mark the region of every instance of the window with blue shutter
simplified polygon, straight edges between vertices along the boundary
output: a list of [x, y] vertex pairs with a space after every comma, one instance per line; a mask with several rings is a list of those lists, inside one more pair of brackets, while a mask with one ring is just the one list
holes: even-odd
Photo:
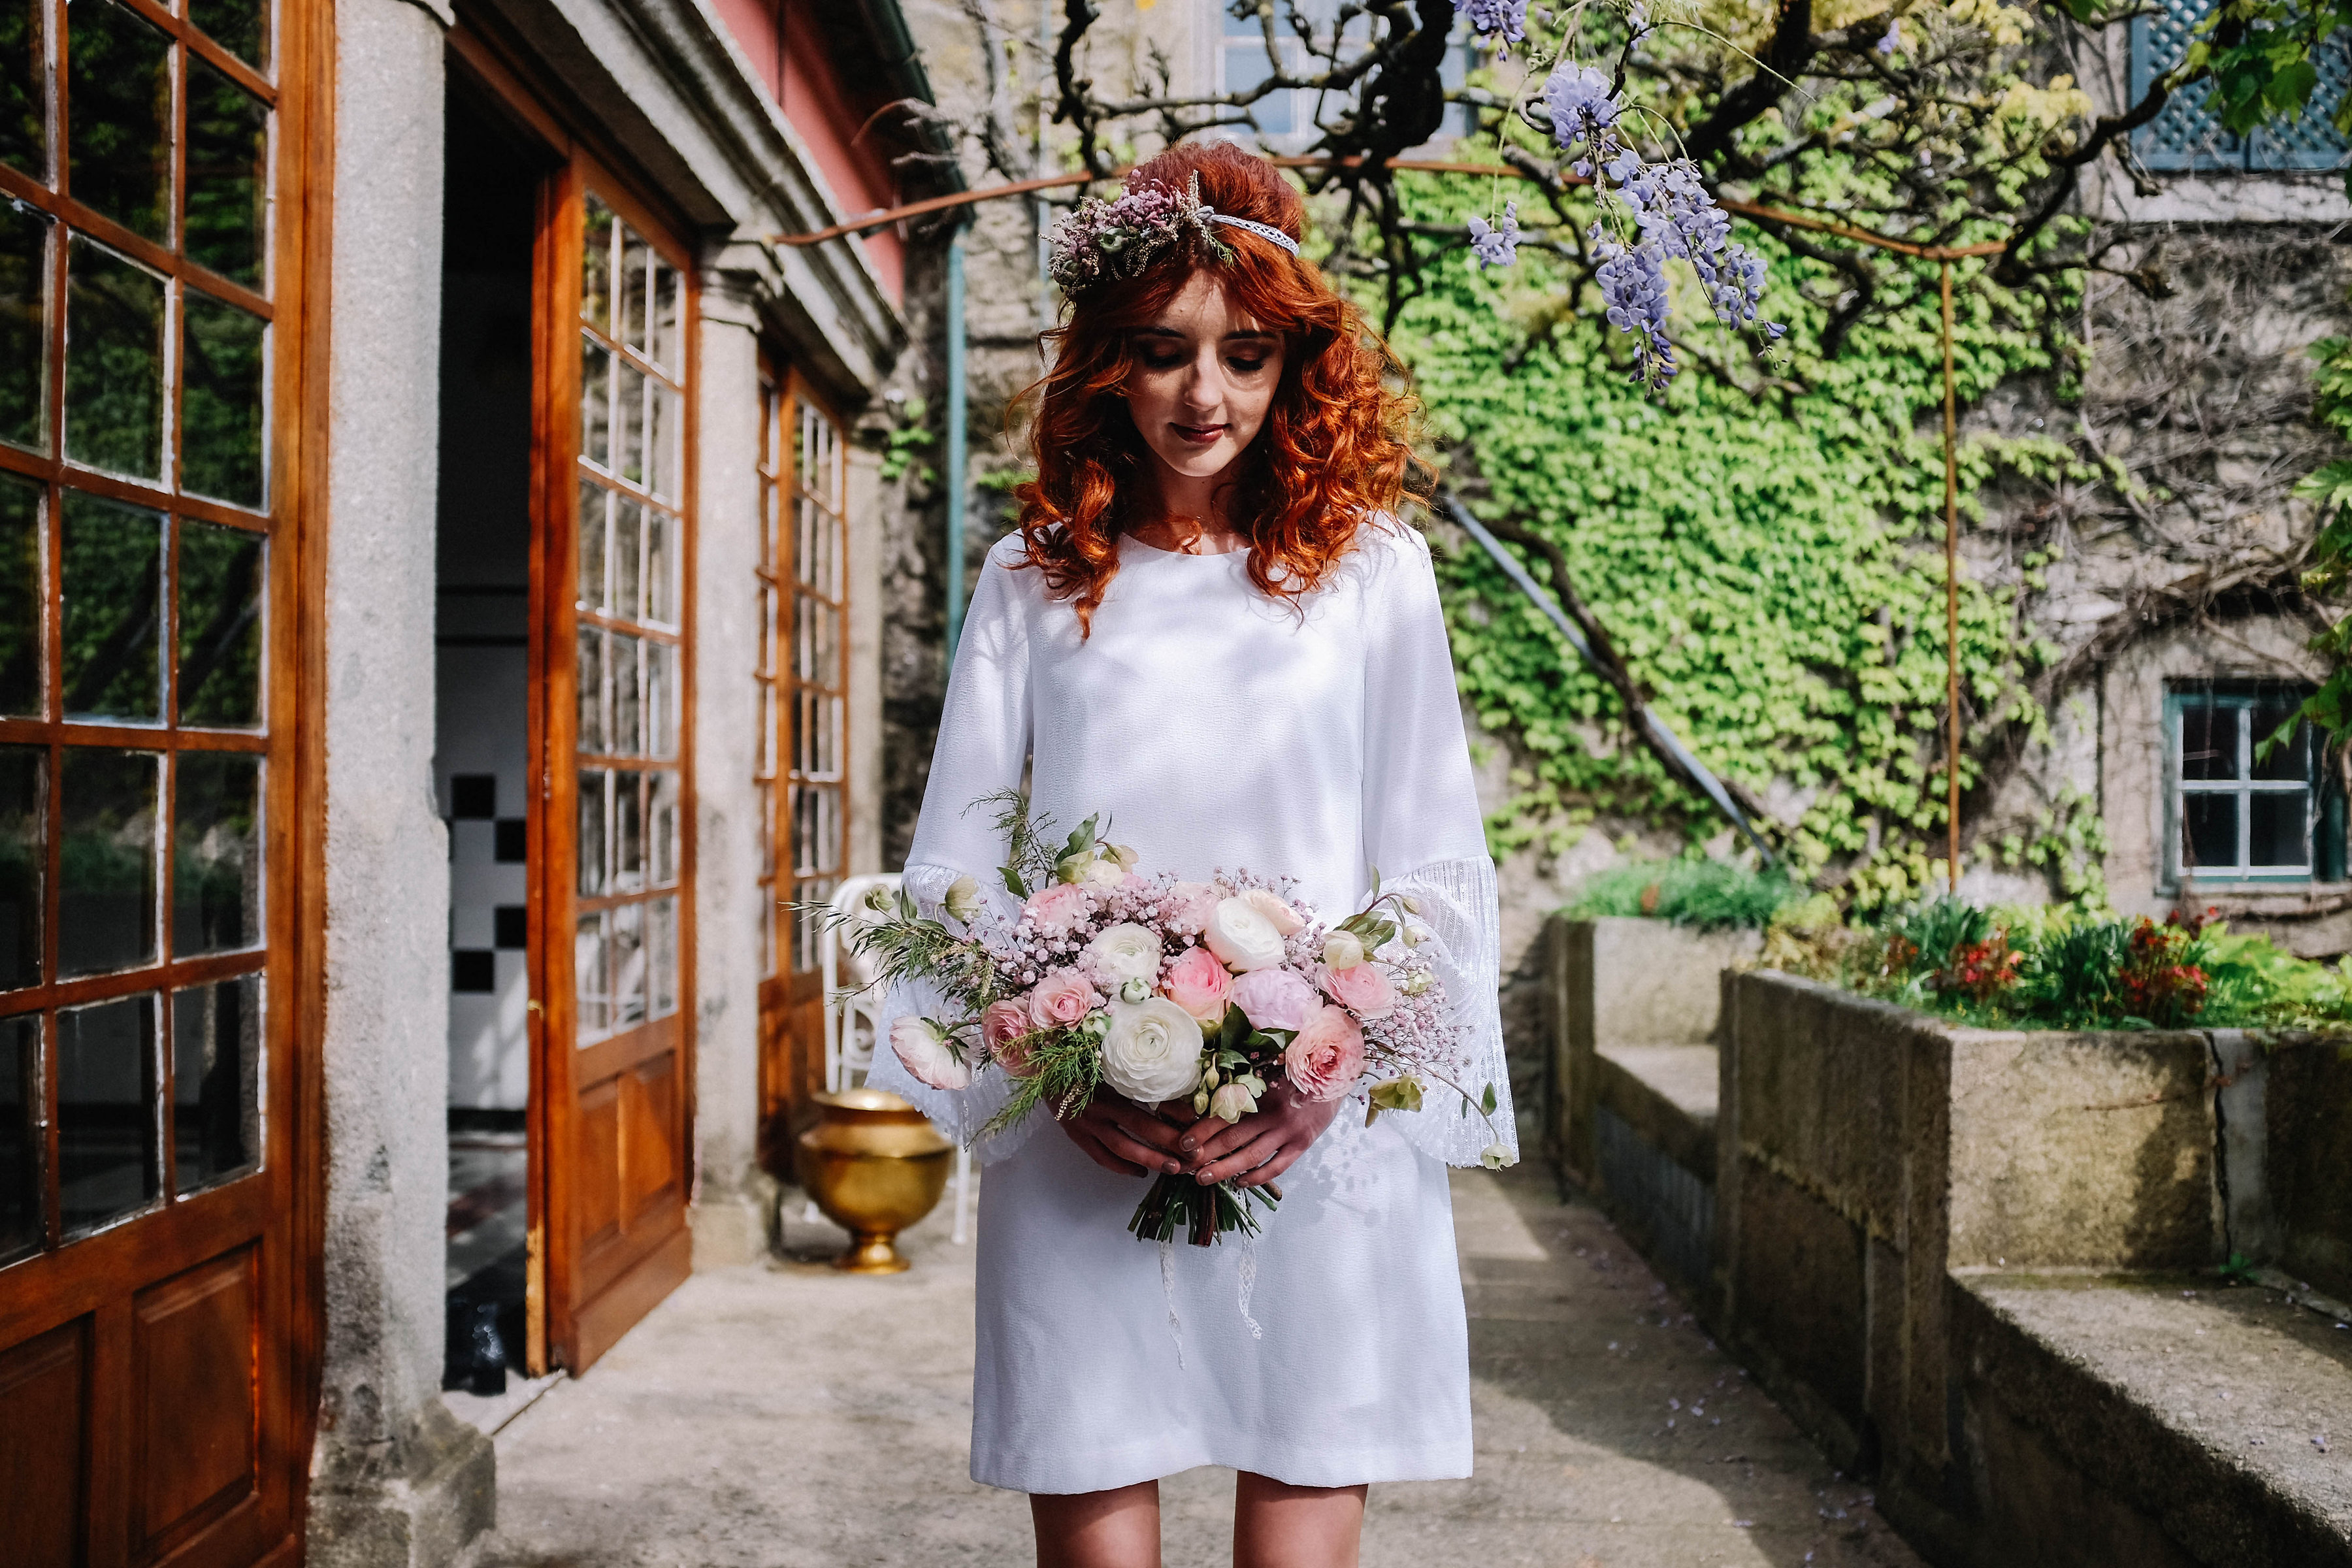
[[[2200, 81], [2173, 98], [2152, 122], [2133, 134], [2133, 149], [2145, 167], [2158, 172], [2210, 171], [2267, 172], [2330, 171], [2345, 165], [2348, 142], [2329, 121], [2352, 76], [2352, 51], [2341, 32], [2332, 37], [2317, 61], [2320, 83], [2305, 115], [2294, 123], [2269, 125], [2243, 138], [2229, 134], [2209, 105], [2213, 85]], [[2195, 27], [2211, 9], [2210, 0], [2159, 0], [2161, 10], [2132, 23], [2130, 84], [2132, 101], [2140, 101], [2156, 78], [2180, 61], [2193, 39]]]

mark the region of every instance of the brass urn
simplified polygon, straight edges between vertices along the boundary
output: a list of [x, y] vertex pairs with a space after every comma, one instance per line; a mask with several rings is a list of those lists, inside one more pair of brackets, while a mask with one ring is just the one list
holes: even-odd
[[862, 1088], [814, 1095], [820, 1119], [796, 1140], [795, 1168], [801, 1185], [827, 1216], [852, 1233], [853, 1245], [833, 1266], [846, 1272], [874, 1274], [899, 1272], [910, 1265], [892, 1246], [896, 1235], [921, 1220], [938, 1204], [951, 1173], [953, 1148], [906, 1099], [886, 1091]]

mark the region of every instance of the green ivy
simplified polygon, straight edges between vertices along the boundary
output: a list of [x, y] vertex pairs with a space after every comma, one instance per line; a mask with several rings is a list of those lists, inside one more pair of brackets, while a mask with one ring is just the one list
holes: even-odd
[[[1392, 344], [1412, 374], [1454, 483], [1468, 485], [1473, 504], [1540, 531], [1563, 546], [1578, 586], [1671, 725], [1710, 767], [1785, 806], [1785, 846], [1800, 870], [1833, 879], [1864, 909], [1905, 899], [1942, 876], [1946, 654], [1937, 269], [1923, 262], [1909, 268], [1910, 306], [1861, 324], [1834, 360], [1810, 356], [1837, 286], [1829, 271], [1752, 230], [1740, 236], [1772, 266], [1766, 311], [1789, 324], [1790, 361], [1769, 373], [1729, 334], [1690, 328], [1705, 309], [1678, 310], [1694, 355], [1664, 397], [1633, 384], [1625, 349], [1558, 256], [1525, 245], [1514, 268], [1480, 271], [1454, 255], [1399, 320]], [[1624, 734], [1620, 704], [1483, 553], [1471, 551], [1441, 565], [1460, 681], [1486, 729], [1513, 735], [1529, 763], [1488, 826], [1496, 854], [1531, 844], [1562, 848], [1603, 813], [1681, 827], [1700, 841], [1723, 825]], [[1969, 717], [1962, 785], [1977, 783], [1991, 740], [2047, 734], [2028, 679], [2056, 654], [2031, 611], [2043, 553], [1996, 582], [1962, 574], [1959, 647]], [[1955, 355], [1963, 405], [2016, 377], [2071, 374], [2039, 311], [2001, 291], [1973, 260], [1960, 265]], [[1982, 516], [1979, 491], [2009, 479], [2098, 478], [2056, 440], [1968, 437], [1959, 450], [1963, 521]], [[2095, 902], [2095, 823], [2074, 802], [2016, 856], [2067, 869], [2070, 892]], [[1497, 198], [1486, 179], [1420, 175], [1405, 184], [1416, 219], [1456, 226]], [[1720, 376], [1688, 363], [1701, 353], [1727, 367]]]

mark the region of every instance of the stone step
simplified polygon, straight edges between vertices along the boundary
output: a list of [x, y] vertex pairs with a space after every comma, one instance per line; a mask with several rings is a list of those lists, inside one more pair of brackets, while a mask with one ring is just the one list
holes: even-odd
[[[1984, 1467], [1979, 1501], [1996, 1540], [2006, 1535], [2018, 1561], [2066, 1561], [2142, 1568], [2179, 1563], [2262, 1568], [2352, 1566], [2352, 1329], [2261, 1285], [2216, 1286], [2212, 1277], [1968, 1271], [1952, 1278], [1952, 1341]], [[2060, 1539], [2075, 1544], [2049, 1556]]]

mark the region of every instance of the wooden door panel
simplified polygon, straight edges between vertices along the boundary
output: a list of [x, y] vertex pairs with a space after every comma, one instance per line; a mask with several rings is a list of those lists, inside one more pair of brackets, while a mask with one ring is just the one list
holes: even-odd
[[678, 1151], [675, 1122], [677, 1108], [675, 1058], [666, 1056], [634, 1069], [622, 1079], [623, 1131], [620, 1156], [625, 1226], [639, 1226], [658, 1200], [680, 1190]]
[[0, 1490], [11, 1568], [76, 1568], [86, 1483], [89, 1320], [83, 1317], [0, 1352]]
[[583, 1255], [612, 1245], [620, 1236], [620, 1211], [617, 1152], [620, 1124], [618, 1079], [583, 1089], [579, 1101], [577, 1164], [578, 1230]]
[[259, 1322], [256, 1249], [247, 1246], [142, 1291], [135, 1298], [133, 1368], [137, 1424], [132, 1535], [134, 1561], [150, 1561], [236, 1508], [254, 1492], [257, 1478], [255, 1350]]

